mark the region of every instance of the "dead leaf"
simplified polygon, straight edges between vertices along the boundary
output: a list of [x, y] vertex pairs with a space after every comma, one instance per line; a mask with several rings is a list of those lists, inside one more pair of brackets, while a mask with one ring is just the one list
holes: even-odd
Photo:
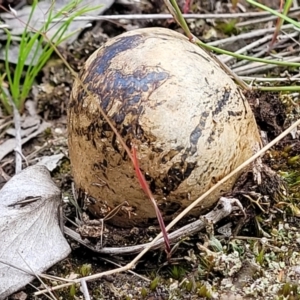
[[64, 155], [60, 153], [55, 155], [47, 156], [42, 157], [36, 165], [42, 165], [46, 166], [49, 171], [53, 171], [56, 167], [60, 165], [60, 162]]
[[[14, 150], [16, 146], [16, 139], [14, 138], [7, 140], [0, 145], [0, 161], [8, 154]], [[41, 133], [48, 128], [51, 127], [51, 124], [46, 122], [42, 122], [42, 123], [37, 130], [26, 137], [22, 139], [21, 143], [24, 144]]]
[[[26, 129], [21, 129], [21, 137], [25, 137], [29, 135], [33, 132], [37, 130], [38, 129], [40, 124], [37, 124], [33, 126]], [[6, 130], [6, 134], [13, 136], [16, 136], [16, 132], [15, 128], [10, 128]]]
[[34, 279], [34, 274], [40, 274], [70, 254], [70, 248], [62, 234], [59, 227], [58, 216], [58, 208], [61, 202], [61, 194], [59, 189], [53, 182], [48, 171], [45, 166], [31, 166], [16, 175], [8, 182], [4, 186], [0, 192], [0, 279], [0, 300], [4, 299], [24, 286]]

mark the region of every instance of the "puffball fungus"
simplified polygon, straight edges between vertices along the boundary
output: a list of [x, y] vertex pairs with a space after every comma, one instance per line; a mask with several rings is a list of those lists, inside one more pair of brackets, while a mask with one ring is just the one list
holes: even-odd
[[[143, 191], [135, 174], [133, 164], [110, 127], [100, 113], [100, 105], [110, 119], [126, 143], [130, 147], [133, 140], [136, 144], [140, 168], [146, 179], [165, 220], [171, 219], [221, 179], [250, 157], [260, 140], [255, 119], [247, 102], [236, 85], [214, 60], [211, 56], [177, 32], [161, 28], [148, 28], [131, 31], [111, 39], [89, 57], [80, 73], [79, 80], [75, 81], [71, 95], [68, 112], [69, 152], [76, 189], [83, 191], [89, 198], [86, 204], [89, 210], [95, 215], [101, 217], [111, 210], [128, 202], [127, 210], [121, 209], [110, 221], [113, 225], [127, 227], [149, 225], [156, 217], [153, 206]], [[192, 211], [192, 215], [198, 215], [216, 202], [222, 193], [230, 191], [239, 175], [235, 175], [220, 188], [211, 194]]]

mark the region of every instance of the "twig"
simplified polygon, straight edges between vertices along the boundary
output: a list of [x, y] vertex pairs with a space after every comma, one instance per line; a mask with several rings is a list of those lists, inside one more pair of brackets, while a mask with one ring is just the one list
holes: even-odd
[[[245, 27], [251, 25], [257, 24], [257, 23], [261, 24], [267, 22], [276, 20], [279, 17], [271, 15], [273, 16], [263, 18], [259, 18], [245, 21], [244, 22], [240, 22], [235, 25], [237, 27]], [[299, 8], [294, 8], [296, 9], [290, 10], [289, 16], [291, 17], [296, 16], [299, 10]]]
[[[272, 53], [264, 58], [268, 61], [270, 61], [275, 58], [280, 61], [287, 61], [287, 59], [288, 57], [293, 58], [292, 54], [297, 54], [300, 50], [300, 49], [295, 49], [290, 51], [284, 52], [279, 53], [281, 54], [272, 54]], [[260, 51], [256, 53], [251, 56], [257, 57], [261, 57], [264, 56], [268, 49], [266, 46], [263, 50], [264, 46], [262, 46], [261, 49], [256, 48], [255, 50], [258, 51], [258, 50]], [[239, 61], [231, 66], [232, 69], [242, 66], [246, 64], [252, 63], [252, 61], [244, 60], [240, 61]], [[286, 42], [287, 40], [288, 39], [284, 39], [283, 42]]]
[[[265, 36], [264, 37], [253, 42], [242, 48], [241, 48], [234, 53], [238, 54], [242, 54], [245, 53], [250, 50], [258, 46], [267, 42], [272, 39], [272, 34]], [[233, 56], [221, 55], [217, 57], [224, 63], [228, 63], [230, 61], [235, 59]]]
[[[288, 33], [285, 31], [281, 29], [281, 31], [284, 35], [289, 37], [291, 39], [298, 45], [300, 45], [299, 41], [294, 38], [295, 36], [292, 34]], [[300, 30], [299, 29], [295, 30], [298, 32], [298, 36], [300, 34]]]
[[245, 27], [251, 25], [266, 23], [267, 22], [276, 20], [278, 18], [275, 16], [269, 16], [271, 17], [260, 18], [247, 20], [242, 22], [237, 23], [236, 26], [237, 27]]
[[[241, 76], [241, 79], [245, 81], [252, 82], [300, 82], [300, 78], [299, 78], [295, 76], [288, 78], [290, 77], [282, 78], [277, 78], [279, 77], [273, 78], [255, 77], [245, 76]], [[300, 74], [299, 75], [300, 77]]]
[[[254, 30], [243, 34], [237, 35], [239, 36], [234, 36], [216, 41], [208, 43], [207, 44], [207, 45], [214, 46], [218, 46], [236, 42], [237, 40], [244, 39], [242, 40], [256, 37], [271, 33], [273, 33], [275, 29], [275, 27], [271, 27], [271, 28], [262, 29]], [[283, 26], [282, 25], [282, 29], [290, 29], [294, 28], [294, 25], [290, 24], [288, 24]]]
[[[189, 206], [182, 211], [166, 228], [167, 232], [190, 211], [195, 207], [200, 205], [200, 204], [208, 195], [221, 186], [228, 180], [233, 176], [240, 172], [247, 166], [254, 161], [287, 135], [295, 128], [300, 125], [300, 119], [299, 119], [272, 141], [268, 144], [246, 161], [234, 170], [227, 175], [206, 192], [197, 199]], [[92, 280], [100, 278], [105, 275], [109, 275], [117, 273], [126, 271], [133, 268], [143, 255], [148, 252], [162, 236], [160, 232], [153, 241], [148, 244], [146, 248], [142, 251], [129, 263], [126, 266], [104, 272], [97, 274], [84, 277], [85, 280]], [[51, 290], [55, 290], [69, 286], [71, 284], [64, 284], [51, 288]], [[47, 292], [47, 290], [43, 290], [41, 291], [34, 294], [39, 295]], [[76, 280], [73, 281], [76, 282]]]
[[[33, 269], [27, 270], [25, 269], [14, 265], [8, 262], [4, 261], [0, 259], [0, 263], [8, 266], [19, 271], [32, 276], [35, 276], [35, 273], [31, 270]], [[73, 280], [71, 280], [54, 276], [46, 274], [39, 274], [40, 277], [44, 279], [51, 280], [61, 281], [65, 282], [69, 282], [73, 284], [74, 283]]]
[[[247, 75], [259, 73], [269, 70], [276, 67], [275, 65], [268, 64], [264, 64], [257, 62], [253, 62], [255, 63], [248, 64], [242, 67], [236, 68], [232, 70], [239, 75]], [[292, 62], [300, 62], [300, 57], [290, 57], [292, 58], [287, 58], [286, 62], [287, 61]]]
[[[209, 213], [201, 218], [203, 220], [198, 220], [194, 223], [200, 224], [204, 228], [208, 221], [209, 222], [214, 224], [223, 218], [229, 215], [234, 209], [233, 203], [236, 203], [236, 199], [230, 199], [222, 197], [219, 202], [216, 206], [214, 210]], [[67, 283], [63, 284], [50, 288], [52, 291], [69, 286], [75, 283], [79, 283], [83, 279], [87, 281], [97, 279], [105, 275], [110, 275], [116, 273], [130, 270], [133, 266], [129, 266], [132, 262], [131, 263], [126, 265], [126, 266], [104, 272], [73, 280], [73, 283]], [[153, 242], [141, 246], [144, 248], [142, 253], [146, 253], [148, 249], [152, 248]], [[47, 292], [47, 290], [42, 290], [38, 292], [35, 292], [35, 296], [43, 294]], [[134, 264], [138, 261], [137, 257], [142, 254], [141, 253], [134, 259], [136, 260]], [[160, 238], [162, 245], [164, 240]], [[181, 238], [183, 238], [182, 231], [179, 235], [181, 234]], [[159, 241], [159, 237], [154, 240]], [[195, 231], [195, 232], [199, 231], [199, 228]], [[190, 224], [185, 226], [185, 227], [190, 226]], [[196, 224], [195, 228], [199, 227]], [[140, 251], [142, 248], [137, 249]], [[183, 231], [183, 228], [179, 229]], [[131, 255], [132, 253], [126, 253]], [[173, 234], [171, 232], [170, 236]], [[65, 230], [69, 228], [65, 228]], [[131, 247], [126, 247], [129, 248]]]
[[81, 292], [83, 293], [84, 297], [85, 300], [89, 300], [91, 299], [89, 293], [86, 281], [83, 279], [80, 280], [81, 288]]
[[[88, 21], [109, 20], [143, 20], [154, 19], [158, 20], [163, 19], [170, 19], [174, 17], [170, 14], [127, 14], [125, 15], [114, 15], [92, 16], [82, 16], [74, 18], [74, 21]], [[259, 17], [268, 16], [271, 14], [268, 12], [250, 12], [246, 13], [241, 13], [207, 14], [183, 14], [184, 19], [227, 19], [246, 18]], [[62, 19], [58, 17], [51, 22], [64, 22], [66, 18]], [[299, 12], [300, 8], [290, 10], [290, 12]], [[272, 17], [275, 19], [277, 17]]]
[[[253, 62], [246, 59], [243, 60], [237, 61], [235, 64], [231, 65], [231, 68], [232, 70], [239, 67], [246, 65], [250, 63], [251, 63]], [[267, 50], [268, 49], [265, 49], [261, 51], [251, 55], [253, 56], [251, 57], [259, 58], [264, 56]]]
[[[138, 277], [147, 282], [151, 282], [151, 280], [150, 279], [135, 272], [131, 270], [128, 270], [128, 274], [129, 273], [137, 277]], [[119, 267], [123, 267], [119, 264], [118, 264], [115, 262], [106, 258], [102, 257], [101, 256], [101, 260], [103, 260], [112, 264]]]
[[[205, 222], [201, 219], [206, 219], [211, 220], [215, 223], [219, 222], [223, 218], [230, 214], [232, 210], [226, 210], [226, 213], [224, 213], [224, 208], [221, 204], [221, 208], [217, 205], [222, 202], [224, 198], [221, 199], [214, 209], [200, 219], [199, 219], [176, 230], [168, 235], [171, 244], [174, 244], [186, 237], [194, 234], [205, 228]], [[83, 240], [78, 233], [74, 231], [67, 227], [64, 227], [64, 233], [81, 244], [97, 253], [113, 255], [130, 255], [138, 253], [147, 247], [150, 243], [124, 247], [105, 247], [98, 249], [91, 243], [87, 239]], [[161, 237], [151, 248], [152, 250], [161, 249], [164, 245], [164, 241]]]

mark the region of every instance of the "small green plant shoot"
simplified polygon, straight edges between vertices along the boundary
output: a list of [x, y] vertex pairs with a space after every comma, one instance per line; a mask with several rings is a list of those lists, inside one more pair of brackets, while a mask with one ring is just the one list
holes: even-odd
[[[0, 99], [7, 113], [12, 114], [12, 102], [21, 113], [24, 108], [24, 103], [31, 89], [38, 74], [49, 59], [55, 48], [63, 41], [72, 35], [74, 32], [66, 36], [65, 34], [68, 27], [74, 18], [95, 9], [97, 7], [78, 7], [81, 1], [73, 0], [57, 12], [54, 10], [53, 5], [51, 5], [44, 24], [38, 30], [33, 28], [29, 25], [34, 13], [41, 13], [36, 11], [38, 7], [38, 0], [34, 0], [27, 24], [24, 24], [24, 30], [20, 40], [18, 60], [15, 66], [9, 62], [9, 50], [13, 40], [10, 32], [6, 27], [4, 29], [7, 35], [7, 39], [5, 51], [5, 69], [4, 73], [0, 74]], [[50, 38], [47, 38], [47, 32], [54, 26], [53, 21], [56, 17], [63, 19], [54, 35]], [[17, 12], [12, 9], [11, 12], [17, 18]]]

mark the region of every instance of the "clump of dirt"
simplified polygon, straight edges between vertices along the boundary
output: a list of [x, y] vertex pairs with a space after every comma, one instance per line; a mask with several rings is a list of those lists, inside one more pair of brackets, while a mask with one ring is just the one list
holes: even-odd
[[245, 95], [254, 113], [256, 121], [261, 130], [266, 131], [269, 141], [273, 139], [277, 136], [283, 131], [283, 127], [285, 123], [286, 115], [285, 108], [280, 98], [280, 94], [278, 93], [267, 92], [255, 91], [247, 91]]

